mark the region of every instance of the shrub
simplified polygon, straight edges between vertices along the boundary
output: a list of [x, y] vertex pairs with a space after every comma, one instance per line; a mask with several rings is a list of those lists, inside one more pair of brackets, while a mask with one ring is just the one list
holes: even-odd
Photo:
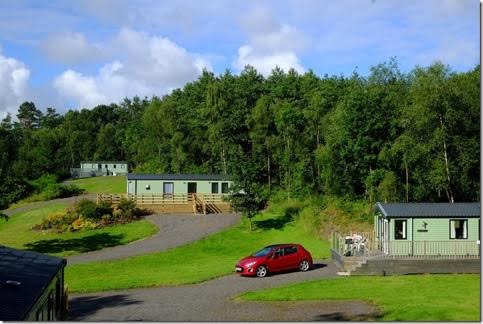
[[118, 203], [117, 208], [119, 211], [119, 216], [124, 219], [129, 220], [135, 217], [136, 217], [135, 212], [136, 206], [136, 202], [133, 200], [129, 199], [121, 198], [119, 204]]
[[72, 206], [64, 213], [53, 213], [43, 219], [41, 223], [31, 227], [35, 230], [56, 230], [60, 232], [69, 231], [76, 231], [86, 229], [93, 229], [118, 223], [126, 223], [131, 221], [144, 215], [151, 214], [149, 210], [137, 208], [134, 201], [125, 199], [121, 201], [115, 213], [110, 202], [100, 202], [99, 204], [87, 199], [81, 199]]
[[57, 178], [55, 175], [49, 174], [45, 174], [35, 180], [33, 180], [29, 182], [31, 186], [32, 186], [35, 192], [35, 193], [39, 193], [43, 191], [48, 187], [57, 184]]
[[103, 202], [98, 203], [96, 208], [97, 212], [100, 216], [101, 217], [105, 215], [112, 215], [113, 213], [113, 208], [110, 202], [105, 201], [101, 201]]
[[5, 214], [0, 212], [0, 219], [3, 218], [7, 223], [9, 219], [9, 216]]
[[68, 212], [64, 213], [61, 212], [53, 213], [42, 219], [41, 223], [33, 226], [32, 229], [39, 230], [44, 230], [53, 229], [57, 230], [61, 232], [65, 231], [69, 225], [77, 219], [78, 219], [78, 215], [72, 212]]
[[99, 227], [100, 226], [96, 223], [82, 218], [79, 218], [73, 222], [69, 228], [70, 231], [76, 231], [86, 229], [94, 229]]
[[88, 199], [81, 199], [75, 204], [74, 208], [76, 213], [83, 217], [87, 219], [91, 219], [95, 220], [100, 219], [102, 215], [98, 215], [97, 205], [96, 203]]

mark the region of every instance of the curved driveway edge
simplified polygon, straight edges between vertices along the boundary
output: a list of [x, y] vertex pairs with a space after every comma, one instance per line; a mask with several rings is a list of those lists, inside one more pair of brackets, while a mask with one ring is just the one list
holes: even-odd
[[133, 256], [162, 251], [200, 239], [212, 233], [237, 224], [240, 220], [241, 214], [211, 214], [205, 215], [183, 214], [164, 214], [162, 215], [152, 215], [145, 217], [152, 222], [159, 228], [159, 232], [148, 238], [132, 242], [125, 245], [107, 248], [78, 255], [67, 257], [68, 264], [82, 263], [118, 259]]
[[246, 278], [234, 274], [197, 284], [174, 287], [166, 287], [124, 290], [84, 294], [74, 294], [70, 295], [69, 320], [82, 321], [209, 321], [299, 321], [371, 319], [377, 316], [378, 310], [373, 306], [360, 301], [258, 302], [233, 300], [234, 297], [244, 292], [280, 286], [286, 284], [311, 280], [337, 277], [337, 270], [332, 261], [318, 263], [316, 268], [308, 272], [293, 272], [275, 275], [264, 278]]
[[32, 210], [46, 206], [55, 203], [60, 203], [71, 204], [81, 199], [87, 199], [95, 201], [96, 199], [96, 194], [88, 193], [90, 194], [84, 194], [65, 198], [61, 198], [45, 201], [41, 201], [29, 203], [13, 209], [0, 211], [8, 216], [12, 216], [19, 213]]

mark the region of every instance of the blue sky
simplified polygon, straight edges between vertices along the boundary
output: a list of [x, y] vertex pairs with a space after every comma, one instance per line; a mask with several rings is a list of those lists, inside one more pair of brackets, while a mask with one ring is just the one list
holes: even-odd
[[8, 112], [15, 113], [19, 104], [26, 100], [34, 101], [41, 110], [51, 106], [62, 112], [68, 109], [90, 108], [101, 103], [119, 102], [123, 97], [162, 95], [195, 79], [204, 67], [218, 74], [228, 68], [236, 74], [247, 64], [254, 65], [263, 75], [268, 75], [273, 67], [293, 68], [302, 73], [311, 69], [320, 74], [350, 75], [355, 69], [359, 74], [367, 75], [370, 67], [396, 56], [403, 71], [408, 72], [417, 65], [427, 66], [438, 59], [456, 71], [467, 71], [479, 63], [479, 2], [475, 0], [422, 0], [418, 1], [374, 0], [221, 1], [102, 0], [60, 1], [0, 1], [0, 118]]

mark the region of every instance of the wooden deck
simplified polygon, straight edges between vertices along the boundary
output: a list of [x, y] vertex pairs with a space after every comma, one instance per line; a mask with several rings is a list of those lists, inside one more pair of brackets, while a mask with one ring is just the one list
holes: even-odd
[[335, 232], [332, 237], [332, 246], [331, 250], [332, 258], [337, 266], [347, 275], [354, 274], [384, 274], [431, 273], [479, 273], [480, 251], [479, 241], [454, 240], [450, 241], [402, 241], [382, 242], [374, 240], [372, 233], [356, 233], [364, 238], [357, 244], [346, 244], [345, 238]]
[[233, 212], [230, 203], [226, 200], [227, 194], [210, 194], [194, 193], [192, 194], [137, 194], [97, 194], [97, 201], [107, 201], [114, 205], [118, 205], [122, 198], [135, 201], [138, 206], [142, 208], [145, 208], [157, 213], [189, 213], [200, 214], [223, 213]]

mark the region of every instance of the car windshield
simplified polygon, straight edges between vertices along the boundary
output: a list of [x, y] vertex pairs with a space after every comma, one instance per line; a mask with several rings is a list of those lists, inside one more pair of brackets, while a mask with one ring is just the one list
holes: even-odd
[[265, 247], [265, 248], [254, 254], [253, 255], [253, 256], [258, 257], [266, 256], [271, 252], [272, 248], [270, 247]]

